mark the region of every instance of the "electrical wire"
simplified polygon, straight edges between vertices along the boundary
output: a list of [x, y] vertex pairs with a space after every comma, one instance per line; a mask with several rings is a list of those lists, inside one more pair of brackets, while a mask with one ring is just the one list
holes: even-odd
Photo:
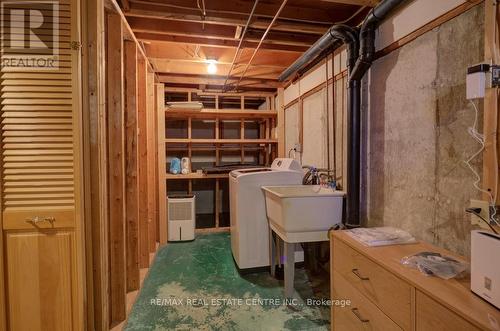
[[[490, 221], [498, 225], [499, 225], [495, 218], [496, 212], [496, 208], [495, 203], [496, 199], [489, 191], [482, 189], [479, 185], [481, 178], [471, 164], [472, 159], [473, 160], [483, 152], [485, 148], [485, 139], [484, 135], [478, 132], [477, 128], [478, 110], [476, 105], [471, 99], [470, 102], [473, 106], [474, 112], [474, 119], [473, 126], [468, 128], [468, 132], [481, 146], [479, 150], [472, 155], [464, 162], [474, 175], [475, 179], [473, 182], [473, 185], [475, 189], [489, 196], [489, 200], [490, 208], [493, 208], [493, 211], [490, 217]], [[497, 163], [497, 154], [495, 151], [495, 163]]]
[[496, 234], [499, 234], [499, 232], [484, 218], [478, 213], [475, 211], [471, 209], [473, 208], [467, 208], [466, 211], [473, 214], [478, 217], [487, 224], [492, 231]]

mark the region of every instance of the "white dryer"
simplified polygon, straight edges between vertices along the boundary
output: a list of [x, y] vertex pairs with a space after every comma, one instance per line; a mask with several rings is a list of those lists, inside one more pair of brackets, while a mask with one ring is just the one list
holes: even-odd
[[269, 228], [266, 214], [265, 197], [260, 187], [271, 185], [294, 185], [302, 183], [303, 173], [301, 166], [297, 161], [287, 158], [276, 158], [270, 168], [256, 168], [235, 170], [230, 173], [229, 180], [230, 202], [230, 218], [231, 244], [233, 256], [239, 268], [244, 269], [263, 267], [270, 265], [269, 256]]

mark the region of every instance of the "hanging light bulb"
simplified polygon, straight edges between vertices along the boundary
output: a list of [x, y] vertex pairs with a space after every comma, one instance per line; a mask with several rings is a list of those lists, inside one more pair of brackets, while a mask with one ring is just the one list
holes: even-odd
[[215, 74], [217, 71], [217, 67], [216, 65], [217, 61], [215, 60], [207, 60], [208, 65], [207, 68], [207, 72], [210, 74]]

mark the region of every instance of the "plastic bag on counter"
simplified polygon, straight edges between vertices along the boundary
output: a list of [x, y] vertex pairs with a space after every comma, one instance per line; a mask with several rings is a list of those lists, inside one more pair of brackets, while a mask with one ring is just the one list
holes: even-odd
[[362, 243], [367, 246], [381, 246], [403, 244], [409, 244], [417, 242], [412, 235], [405, 231], [397, 228], [391, 227], [374, 227], [372, 228], [357, 228], [345, 231], [346, 233], [358, 241]]
[[405, 257], [401, 261], [402, 264], [417, 269], [421, 272], [426, 275], [439, 277], [443, 279], [450, 279], [462, 275], [468, 268], [468, 264], [447, 256], [444, 256], [439, 253], [433, 252], [421, 252], [419, 253]]

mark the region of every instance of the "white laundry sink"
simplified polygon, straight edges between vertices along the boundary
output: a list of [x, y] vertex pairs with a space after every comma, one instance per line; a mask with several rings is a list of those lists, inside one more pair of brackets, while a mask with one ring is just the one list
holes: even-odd
[[328, 241], [327, 231], [336, 224], [341, 223], [342, 218], [343, 202], [344, 192], [322, 187], [318, 185], [290, 185], [288, 186], [263, 186], [262, 188], [265, 194], [266, 208], [267, 215], [271, 229], [275, 232], [286, 242], [292, 243], [322, 241]]

